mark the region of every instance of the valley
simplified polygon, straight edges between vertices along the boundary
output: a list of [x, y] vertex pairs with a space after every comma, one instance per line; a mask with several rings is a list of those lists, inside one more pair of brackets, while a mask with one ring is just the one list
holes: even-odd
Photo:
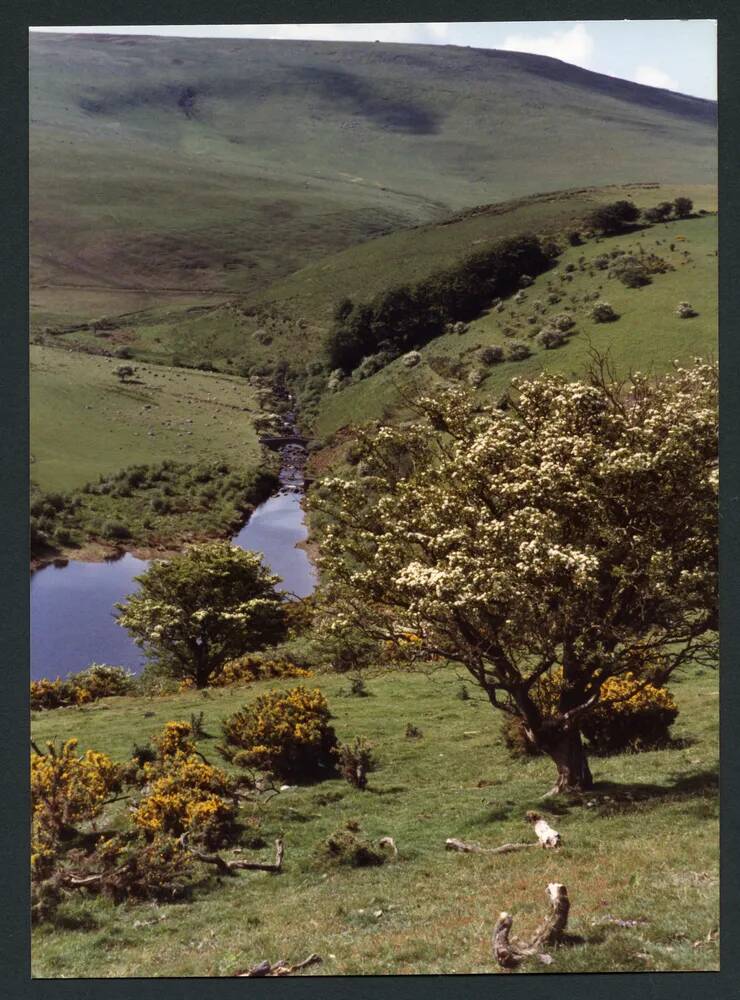
[[[719, 344], [716, 102], [603, 75], [543, 55], [456, 46], [32, 32], [30, 43], [30, 481], [34, 976], [48, 978], [257, 976], [283, 957], [304, 975], [715, 971], [719, 968], [716, 361]], [[552, 882], [571, 892], [571, 923], [508, 963], [489, 944], [507, 910], [532, 941]], [[529, 827], [543, 813], [563, 836], [543, 851]]]

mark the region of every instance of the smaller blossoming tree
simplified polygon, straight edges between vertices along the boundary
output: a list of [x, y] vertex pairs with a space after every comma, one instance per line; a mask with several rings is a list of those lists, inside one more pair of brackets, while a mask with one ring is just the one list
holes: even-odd
[[136, 578], [141, 588], [119, 606], [118, 623], [129, 631], [150, 659], [172, 676], [193, 681], [198, 688], [204, 687], [219, 675], [229, 660], [279, 641], [285, 634], [284, 596], [274, 589], [278, 579], [263, 567], [259, 554], [242, 550], [221, 541], [194, 546], [185, 553], [170, 560], [153, 563], [145, 573]]
[[[362, 477], [323, 481], [313, 502], [329, 519], [320, 564], [336, 628], [358, 627], [377, 638], [397, 642], [410, 631], [422, 639], [415, 648], [428, 657], [443, 657], [463, 665], [496, 708], [521, 720], [530, 743], [551, 756], [557, 767], [556, 791], [590, 788], [592, 779], [581, 738], [583, 722], [595, 711], [607, 680], [627, 674], [641, 657], [662, 681], [685, 662], [715, 655], [717, 616], [717, 367], [699, 362], [656, 380], [637, 374], [618, 384], [604, 359], [596, 358], [587, 380], [572, 383], [555, 374], [513, 383], [516, 389], [504, 408], [482, 405], [471, 392], [458, 388], [418, 402], [423, 418], [414, 426], [376, 428], [366, 438]], [[556, 711], [543, 714], [534, 694], [536, 684], [561, 669]]]

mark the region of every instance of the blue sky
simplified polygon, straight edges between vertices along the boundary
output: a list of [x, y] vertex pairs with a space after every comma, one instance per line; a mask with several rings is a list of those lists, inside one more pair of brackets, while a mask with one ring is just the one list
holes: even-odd
[[716, 22], [712, 20], [622, 20], [618, 21], [559, 21], [423, 23], [324, 24], [63, 26], [31, 28], [46, 31], [179, 35], [177, 36], [318, 39], [345, 41], [379, 41], [431, 44], [449, 44], [530, 52], [547, 55], [602, 73], [705, 98], [716, 99]]

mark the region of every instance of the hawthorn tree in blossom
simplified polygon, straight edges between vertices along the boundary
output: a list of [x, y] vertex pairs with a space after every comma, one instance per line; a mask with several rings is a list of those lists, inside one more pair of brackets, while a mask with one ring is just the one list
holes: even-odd
[[117, 623], [127, 629], [136, 643], [143, 648], [149, 660], [170, 676], [190, 680], [199, 688], [205, 687], [219, 675], [229, 660], [279, 641], [285, 636], [285, 598], [274, 587], [280, 581], [263, 566], [259, 553], [244, 551], [225, 542], [209, 542], [193, 546], [185, 552], [167, 561], [154, 561], [143, 574], [135, 578], [140, 588], [117, 607]]
[[[656, 380], [637, 373], [619, 384], [605, 361], [597, 357], [584, 381], [570, 382], [553, 374], [515, 383], [505, 407], [482, 404], [473, 393], [455, 388], [419, 401], [420, 420], [409, 427], [376, 427], [364, 437], [364, 458], [357, 478], [325, 480], [312, 503], [329, 519], [320, 564], [335, 628], [354, 627], [427, 657], [443, 657], [464, 666], [494, 708], [521, 718], [528, 740], [551, 757], [558, 768], [554, 792], [588, 789], [593, 782], [580, 733], [581, 723], [597, 704], [604, 681], [650, 663], [650, 677], [664, 681], [681, 665], [715, 656], [717, 620], [717, 367], [697, 361]], [[556, 714], [543, 717], [533, 696], [533, 686], [559, 666], [563, 672]], [[403, 641], [411, 633], [422, 641]]]

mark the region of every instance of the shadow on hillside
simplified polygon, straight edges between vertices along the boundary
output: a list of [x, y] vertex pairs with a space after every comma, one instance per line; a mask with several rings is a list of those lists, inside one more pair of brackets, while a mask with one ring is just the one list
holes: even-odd
[[369, 784], [366, 789], [367, 792], [380, 796], [388, 796], [395, 795], [408, 790], [406, 785], [394, 785], [381, 788], [377, 788]]
[[718, 791], [719, 777], [716, 770], [704, 770], [691, 773], [672, 774], [670, 784], [662, 785], [636, 782], [630, 783], [603, 781], [595, 783], [594, 792], [600, 795], [606, 793], [612, 798], [618, 801], [641, 801], [657, 799], [662, 800], [676, 800], [709, 794]]
[[99, 920], [88, 912], [70, 913], [59, 911], [53, 918], [51, 922], [55, 929], [72, 930], [83, 930], [87, 931], [99, 929], [101, 925]]
[[718, 798], [719, 777], [716, 769], [670, 774], [668, 783], [659, 785], [645, 782], [631, 782], [597, 781], [589, 792], [540, 802], [538, 809], [553, 816], [565, 816], [575, 807], [593, 809], [597, 815], [613, 815], [667, 802], [677, 802], [699, 799], [699, 805], [708, 798]]

